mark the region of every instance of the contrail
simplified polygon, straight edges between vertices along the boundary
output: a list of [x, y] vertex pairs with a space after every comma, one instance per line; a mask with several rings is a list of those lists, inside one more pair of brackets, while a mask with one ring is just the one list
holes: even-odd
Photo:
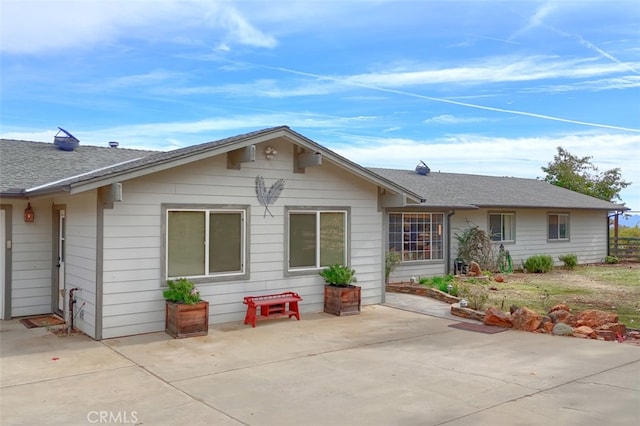
[[472, 108], [484, 110], [504, 113], [531, 117], [560, 122], [576, 124], [594, 127], [635, 132], [640, 132], [640, 129], [630, 128], [604, 124], [575, 120], [522, 111], [506, 109], [475, 104], [428, 96], [400, 90], [387, 88], [349, 81], [335, 77], [325, 76], [308, 72], [294, 70], [289, 68], [263, 65], [256, 65], [258, 66], [283, 72], [315, 78], [321, 80], [325, 80], [343, 84], [355, 86], [377, 91], [396, 94], [411, 97]]

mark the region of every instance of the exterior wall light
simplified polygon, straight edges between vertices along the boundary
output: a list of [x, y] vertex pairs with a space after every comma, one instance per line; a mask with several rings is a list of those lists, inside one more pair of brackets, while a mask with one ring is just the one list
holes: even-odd
[[29, 202], [28, 205], [24, 212], [24, 222], [30, 223], [34, 222], [35, 218], [35, 214]]

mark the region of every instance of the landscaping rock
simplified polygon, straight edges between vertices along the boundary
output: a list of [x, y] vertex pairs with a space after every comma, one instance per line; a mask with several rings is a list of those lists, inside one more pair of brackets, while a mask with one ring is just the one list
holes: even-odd
[[559, 304], [554, 306], [547, 312], [550, 313], [561, 310], [563, 311], [570, 312], [570, 309], [568, 305], [564, 304]]
[[574, 336], [576, 337], [591, 338], [595, 338], [598, 336], [597, 335], [594, 330], [590, 327], [585, 325], [578, 327], [574, 329]]
[[574, 332], [573, 333], [573, 328], [568, 325], [564, 323], [558, 323], [553, 326], [552, 333], [553, 335], [566, 336], [572, 336]]
[[540, 326], [541, 322], [541, 316], [534, 311], [526, 307], [521, 307], [516, 310], [512, 315], [511, 320], [514, 328], [519, 330], [530, 331], [535, 331]]
[[486, 310], [483, 322], [487, 325], [491, 325], [496, 326], [507, 328], [511, 328], [513, 325], [509, 316], [509, 315], [494, 307], [490, 307]]
[[474, 276], [478, 277], [482, 275], [482, 271], [480, 266], [477, 262], [473, 261], [471, 261], [469, 267], [469, 269], [467, 275], [470, 276]]
[[571, 317], [570, 311], [566, 310], [559, 309], [559, 310], [550, 311], [548, 315], [551, 320], [554, 324], [557, 323], [568, 323], [570, 322], [569, 318]]
[[485, 313], [481, 311], [470, 309], [472, 308], [466, 308], [460, 307], [460, 303], [455, 303], [451, 305], [450, 311], [452, 315], [464, 318], [471, 319], [482, 322], [484, 319]]
[[504, 276], [500, 274], [499, 274], [495, 276], [494, 279], [496, 282], [500, 282], [501, 283], [505, 281], [504, 278]]
[[547, 317], [543, 317], [542, 323], [541, 326], [543, 331], [547, 333], [552, 333], [553, 327], [554, 329], [555, 324], [551, 319]]
[[576, 327], [587, 326], [593, 329], [597, 328], [609, 323], [618, 323], [618, 315], [616, 314], [598, 310], [587, 310], [576, 315]]

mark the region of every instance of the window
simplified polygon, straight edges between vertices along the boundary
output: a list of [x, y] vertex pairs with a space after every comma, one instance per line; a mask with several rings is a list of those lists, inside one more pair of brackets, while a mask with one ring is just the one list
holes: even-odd
[[402, 261], [443, 260], [443, 234], [444, 214], [440, 213], [390, 213], [389, 218], [389, 249], [401, 253]]
[[335, 264], [347, 264], [347, 211], [322, 211], [310, 210], [298, 211], [290, 210], [288, 214], [288, 231], [289, 239], [288, 243], [289, 263], [289, 270], [317, 269]]
[[202, 277], [220, 275], [237, 275], [244, 274], [245, 254], [245, 210], [207, 209], [172, 209], [167, 211], [166, 218], [166, 274], [168, 278], [185, 277]]
[[548, 240], [552, 240], [556, 241], [569, 239], [569, 214], [554, 214], [548, 214]]
[[489, 230], [492, 241], [503, 242], [515, 242], [515, 213], [489, 213]]

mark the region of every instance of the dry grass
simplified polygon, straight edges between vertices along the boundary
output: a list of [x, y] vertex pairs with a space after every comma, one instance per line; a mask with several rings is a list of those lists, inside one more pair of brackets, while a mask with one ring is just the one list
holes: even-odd
[[557, 304], [566, 303], [574, 313], [590, 309], [596, 309], [617, 313], [621, 322], [631, 328], [640, 328], [640, 264], [636, 263], [614, 265], [600, 265], [578, 266], [572, 272], [559, 267], [546, 274], [529, 274], [517, 273], [505, 275], [505, 283], [489, 281], [489, 301], [487, 306], [496, 306], [507, 312], [511, 305], [526, 306], [543, 314], [551, 307]]

